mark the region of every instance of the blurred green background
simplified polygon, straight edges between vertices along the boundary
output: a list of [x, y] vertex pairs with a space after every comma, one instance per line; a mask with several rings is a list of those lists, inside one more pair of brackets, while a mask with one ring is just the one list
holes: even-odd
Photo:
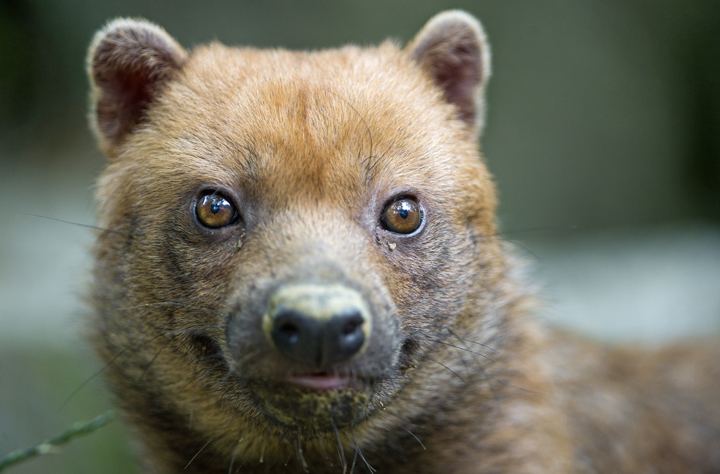
[[[649, 343], [720, 331], [720, 3], [715, 0], [591, 0], [380, 1], [158, 1], [0, 0], [0, 455], [58, 433], [75, 420], [90, 418], [112, 405], [99, 376], [83, 386], [83, 382], [100, 369], [81, 337], [88, 310], [81, 299], [87, 285], [92, 230], [35, 216], [93, 224], [93, 181], [104, 163], [86, 127], [87, 87], [84, 69], [85, 50], [94, 31], [114, 16], [143, 16], [162, 25], [187, 47], [216, 38], [226, 43], [274, 47], [323, 48], [350, 42], [370, 45], [388, 36], [407, 42], [429, 17], [445, 8], [463, 8], [477, 15], [486, 26], [493, 48], [494, 74], [489, 92], [489, 123], [483, 141], [489, 165], [496, 177], [501, 196], [500, 218], [506, 234], [533, 263], [532, 275], [546, 304], [541, 317], [603, 339]], [[124, 428], [115, 424], [61, 451], [10, 471], [18, 473], [135, 473]]]

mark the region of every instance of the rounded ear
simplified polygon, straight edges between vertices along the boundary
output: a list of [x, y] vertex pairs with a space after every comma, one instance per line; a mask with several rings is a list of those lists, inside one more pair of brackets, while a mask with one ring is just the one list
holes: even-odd
[[463, 121], [478, 135], [483, 129], [485, 115], [485, 89], [490, 76], [490, 51], [484, 30], [477, 19], [464, 11], [452, 10], [439, 13], [429, 20], [406, 49], [412, 58], [442, 91], [446, 100], [457, 107], [459, 118]]
[[91, 104], [90, 121], [101, 148], [111, 156], [115, 148], [143, 119], [148, 107], [158, 95], [163, 86], [177, 74], [187, 58], [187, 53], [177, 42], [160, 27], [144, 20], [116, 19], [96, 33], [88, 51], [87, 68], [91, 86]]

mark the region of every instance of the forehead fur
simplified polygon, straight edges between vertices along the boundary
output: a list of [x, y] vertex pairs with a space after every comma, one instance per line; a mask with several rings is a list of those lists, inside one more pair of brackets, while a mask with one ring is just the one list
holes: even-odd
[[492, 189], [478, 153], [476, 139], [454, 118], [455, 110], [443, 100], [442, 95], [409, 57], [394, 43], [386, 42], [377, 47], [361, 48], [352, 46], [314, 53], [227, 47], [216, 43], [201, 47], [193, 51], [177, 80], [172, 83], [148, 112], [148, 121], [131, 136], [110, 169], [143, 167], [144, 172], [127, 174], [153, 188], [159, 179], [179, 180], [182, 175], [234, 187], [245, 178], [277, 195], [294, 196], [315, 192], [317, 197], [344, 194], [372, 183], [385, 188], [433, 185], [433, 191], [440, 195], [480, 185], [491, 202]]

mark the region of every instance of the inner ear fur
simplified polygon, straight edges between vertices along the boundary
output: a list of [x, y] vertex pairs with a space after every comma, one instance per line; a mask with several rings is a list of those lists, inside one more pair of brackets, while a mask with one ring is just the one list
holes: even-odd
[[490, 51], [484, 30], [477, 19], [464, 11], [453, 10], [440, 13], [430, 19], [406, 48], [410, 56], [443, 92], [445, 100], [457, 108], [458, 116], [474, 133], [479, 134], [483, 130], [485, 115], [485, 89], [490, 76]]
[[123, 140], [144, 118], [146, 110], [169, 80], [177, 74], [186, 60], [187, 53], [165, 30], [145, 20], [125, 19], [116, 19], [96, 33], [88, 52], [87, 67], [91, 88], [91, 106], [90, 121], [101, 148], [110, 155]]

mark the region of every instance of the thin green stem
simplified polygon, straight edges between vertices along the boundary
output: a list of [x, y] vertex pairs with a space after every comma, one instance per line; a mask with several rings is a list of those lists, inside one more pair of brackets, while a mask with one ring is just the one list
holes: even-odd
[[114, 419], [114, 412], [110, 410], [88, 421], [76, 422], [72, 426], [62, 433], [30, 448], [14, 450], [0, 459], [0, 472], [14, 465], [35, 457], [55, 452], [59, 446], [66, 444], [75, 438], [87, 435], [101, 428], [106, 425]]

